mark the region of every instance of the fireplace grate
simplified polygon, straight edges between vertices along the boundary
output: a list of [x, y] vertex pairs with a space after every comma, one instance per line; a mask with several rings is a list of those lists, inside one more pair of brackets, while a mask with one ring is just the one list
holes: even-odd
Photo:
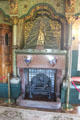
[[55, 91], [55, 76], [56, 70], [52, 69], [41, 69], [37, 68], [33, 69], [34, 68], [31, 69], [30, 67], [29, 72], [29, 78], [28, 76], [29, 80], [28, 85], [26, 91], [29, 95], [29, 98], [33, 98], [33, 95], [38, 95], [36, 96], [40, 95], [44, 95], [45, 97], [45, 95], [48, 96], [49, 99], [53, 98]]

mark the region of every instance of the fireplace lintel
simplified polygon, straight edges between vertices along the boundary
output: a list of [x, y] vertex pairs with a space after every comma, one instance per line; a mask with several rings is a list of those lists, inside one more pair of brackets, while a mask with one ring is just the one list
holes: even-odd
[[67, 51], [66, 50], [62, 50], [52, 49], [46, 49], [42, 50], [36, 49], [17, 49], [13, 52], [15, 52], [15, 54], [46, 54], [59, 55], [66, 55]]

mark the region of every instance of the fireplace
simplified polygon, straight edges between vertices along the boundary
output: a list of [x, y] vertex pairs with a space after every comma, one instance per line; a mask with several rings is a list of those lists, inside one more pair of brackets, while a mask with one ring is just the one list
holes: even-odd
[[33, 50], [28, 49], [26, 50], [17, 50], [15, 51], [16, 55], [17, 67], [17, 73], [20, 77], [21, 79], [22, 93], [25, 99], [38, 100], [45, 100], [44, 98], [49, 101], [54, 101], [58, 98], [60, 98], [61, 92], [60, 94], [61, 83], [62, 85], [62, 80], [64, 76], [63, 74], [65, 74], [65, 64], [66, 52], [64, 51], [52, 50], [48, 49], [44, 50], [37, 50], [39, 49]]
[[[21, 80], [21, 88], [22, 98], [23, 100], [26, 96], [26, 99], [34, 100], [32, 99], [36, 98], [37, 102], [40, 95], [43, 99], [43, 97], [48, 99], [49, 101], [52, 100], [52, 101], [60, 99], [61, 92], [60, 91], [61, 85], [63, 82], [63, 78], [65, 75], [65, 70], [67, 74], [67, 65], [65, 68], [65, 64], [67, 63], [66, 59], [67, 61], [68, 56], [66, 56], [67, 40], [66, 36], [68, 36], [68, 33], [65, 32], [68, 31], [68, 26], [67, 22], [65, 18], [54, 14], [53, 10], [48, 6], [44, 4], [40, 4], [40, 5], [33, 8], [33, 11], [31, 8], [30, 15], [28, 16], [24, 16], [26, 17], [21, 18], [21, 28], [20, 32], [22, 32], [19, 37], [20, 39], [17, 45], [17, 40], [17, 36], [15, 40], [15, 36], [13, 42], [14, 47], [13, 52], [13, 76], [19, 76]], [[32, 101], [31, 104], [32, 106]]]

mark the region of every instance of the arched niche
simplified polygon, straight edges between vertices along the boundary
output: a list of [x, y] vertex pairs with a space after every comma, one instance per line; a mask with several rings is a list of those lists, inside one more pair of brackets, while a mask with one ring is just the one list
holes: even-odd
[[[44, 36], [45, 40], [44, 41], [44, 48], [60, 49], [64, 49], [64, 44], [66, 40], [65, 39], [65, 31], [67, 23], [67, 22], [64, 16], [62, 16], [56, 13], [54, 9], [50, 6], [48, 5], [44, 5], [42, 4], [38, 6], [39, 5], [37, 5], [30, 10], [28, 15], [25, 15], [21, 17], [21, 19], [24, 18], [24, 48], [36, 48], [38, 42], [36, 41], [38, 40], [40, 31], [41, 31]], [[42, 29], [42, 31], [40, 30]], [[42, 28], [41, 27], [42, 25]]]
[[50, 49], [48, 48], [56, 49], [60, 49], [61, 47], [61, 35], [62, 29], [61, 31], [62, 27], [61, 29], [62, 25], [61, 24], [58, 20], [52, 20], [46, 16], [39, 16], [35, 18], [35, 20], [27, 22], [24, 24], [24, 37], [25, 43], [24, 48], [36, 48], [37, 45], [41, 44], [45, 47], [43, 48]]

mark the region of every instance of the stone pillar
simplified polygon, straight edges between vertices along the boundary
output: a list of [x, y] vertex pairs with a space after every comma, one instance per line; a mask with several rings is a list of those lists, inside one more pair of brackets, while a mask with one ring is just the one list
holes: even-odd
[[17, 17], [13, 17], [12, 21], [13, 19], [13, 40], [12, 44], [13, 48], [12, 55], [12, 59], [13, 63], [12, 61], [13, 71], [13, 76], [17, 77], [15, 76], [17, 75], [16, 71], [17, 73], [16, 68], [16, 60], [15, 51], [17, 48], [17, 30], [18, 18]]

